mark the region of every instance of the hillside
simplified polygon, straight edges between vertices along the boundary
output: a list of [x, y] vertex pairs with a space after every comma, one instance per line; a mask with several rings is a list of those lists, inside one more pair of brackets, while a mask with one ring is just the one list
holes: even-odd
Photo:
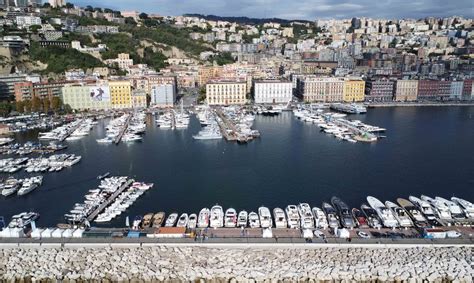
[[305, 23], [312, 23], [311, 21], [303, 20], [289, 20], [278, 18], [260, 18], [238, 17], [230, 17], [212, 15], [192, 14], [186, 14], [183, 16], [202, 18], [206, 20], [217, 21], [222, 21], [235, 22], [240, 24], [255, 25], [261, 25], [261, 24], [273, 22], [273, 23], [288, 24], [295, 21]]

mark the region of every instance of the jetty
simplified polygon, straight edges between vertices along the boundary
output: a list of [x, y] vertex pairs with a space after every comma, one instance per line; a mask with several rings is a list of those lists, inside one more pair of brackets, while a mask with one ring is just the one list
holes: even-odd
[[90, 222], [97, 217], [100, 212], [102, 211], [114, 201], [121, 193], [131, 185], [134, 181], [133, 179], [129, 179], [116, 191], [104, 202], [99, 205], [86, 219]]
[[76, 123], [71, 127], [67, 129], [63, 135], [58, 138], [59, 141], [62, 142], [72, 134], [82, 123], [81, 124], [82, 119]]
[[228, 118], [222, 111], [219, 107], [215, 111], [217, 115], [220, 119], [217, 120], [220, 129], [223, 136], [224, 136], [226, 140], [231, 141], [236, 141], [240, 143], [245, 143], [252, 140], [257, 136], [251, 134], [245, 133], [238, 129], [234, 122], [229, 119]]
[[332, 122], [338, 126], [346, 128], [354, 134], [354, 138], [358, 141], [367, 142], [371, 142], [376, 141], [378, 137], [372, 133], [368, 132], [356, 127], [347, 121], [347, 120], [339, 118], [340, 119], [334, 119]]
[[121, 140], [129, 125], [130, 121], [132, 117], [132, 115], [129, 115], [127, 118], [125, 123], [119, 133], [120, 134], [116, 136], [113, 142], [115, 143], [113, 144], [119, 144]]

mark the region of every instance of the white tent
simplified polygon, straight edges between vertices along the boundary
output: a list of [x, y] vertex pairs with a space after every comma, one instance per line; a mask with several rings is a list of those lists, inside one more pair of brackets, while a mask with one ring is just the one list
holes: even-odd
[[41, 233], [41, 238], [51, 238], [53, 230], [48, 228], [44, 230]]
[[313, 231], [310, 229], [304, 229], [303, 232], [303, 238], [309, 238], [309, 239], [313, 238]]
[[56, 229], [51, 233], [51, 237], [54, 238], [61, 238], [64, 231], [63, 229], [58, 228]]
[[267, 229], [263, 229], [262, 236], [262, 238], [272, 238], [273, 236], [271, 228], [265, 228]]
[[350, 238], [350, 234], [349, 230], [348, 230], [344, 228], [342, 229], [338, 229], [337, 232], [337, 236], [340, 238]]
[[74, 230], [72, 229], [67, 229], [63, 232], [62, 237], [65, 238], [71, 238], [73, 235]]
[[72, 234], [72, 237], [75, 238], [82, 238], [82, 237], [84, 230], [85, 229], [79, 229], [75, 230]]
[[41, 238], [41, 233], [45, 230], [43, 229], [38, 228], [34, 229], [31, 233], [31, 238]]

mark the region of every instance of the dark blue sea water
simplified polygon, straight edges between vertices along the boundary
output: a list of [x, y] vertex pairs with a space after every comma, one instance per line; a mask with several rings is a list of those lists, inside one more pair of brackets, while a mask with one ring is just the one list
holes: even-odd
[[[371, 144], [360, 143], [352, 144], [338, 140], [321, 132], [316, 125], [306, 124], [289, 113], [274, 117], [257, 116], [254, 127], [261, 132], [261, 138], [244, 145], [223, 141], [195, 141], [191, 136], [200, 130], [199, 122], [194, 117], [188, 130], [164, 130], [156, 127], [152, 116], [147, 120], [148, 128], [143, 142], [134, 144], [106, 145], [97, 143], [96, 139], [105, 136], [105, 120], [96, 126], [90, 136], [78, 141], [70, 142], [67, 152], [82, 155], [81, 163], [58, 173], [46, 173], [43, 186], [25, 197], [0, 198], [0, 215], [8, 219], [15, 213], [33, 209], [41, 214], [38, 226], [52, 226], [63, 221], [63, 215], [71, 209], [74, 203], [82, 201], [84, 193], [98, 185], [97, 176], [108, 171], [115, 175], [128, 175], [141, 181], [154, 182], [155, 186], [109, 226], [124, 226], [125, 217], [159, 211], [197, 213], [204, 207], [209, 207], [217, 203], [226, 208], [231, 206], [238, 210], [256, 210], [261, 204], [273, 208], [306, 201], [312, 206], [320, 206], [322, 201], [327, 201], [336, 194], [352, 206], [359, 207], [368, 195], [387, 200], [423, 194], [448, 197], [457, 196], [474, 201], [474, 107], [399, 107], [401, 108], [371, 109], [364, 115], [355, 115], [350, 117], [374, 125], [387, 128], [387, 138]], [[35, 137], [34, 133], [19, 135], [19, 140], [25, 141]]]

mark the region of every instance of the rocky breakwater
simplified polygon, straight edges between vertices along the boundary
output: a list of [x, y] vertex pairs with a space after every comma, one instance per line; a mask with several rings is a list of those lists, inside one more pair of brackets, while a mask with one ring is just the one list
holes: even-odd
[[254, 282], [274, 282], [275, 280], [308, 282], [349, 280], [366, 281], [395, 281], [420, 282], [424, 280], [431, 282], [451, 281], [464, 282], [472, 282], [473, 268], [473, 247], [426, 247], [404, 248], [361, 248], [355, 247], [325, 248], [296, 248], [284, 249], [277, 246], [271, 248], [217, 248], [195, 247], [174, 247], [156, 246], [136, 248], [42, 248], [32, 249], [22, 248], [0, 249], [0, 281], [11, 282], [15, 281], [60, 280], [68, 282], [89, 280], [132, 281], [140, 280], [147, 281], [181, 281], [200, 280], [216, 282], [233, 282], [237, 281]]

